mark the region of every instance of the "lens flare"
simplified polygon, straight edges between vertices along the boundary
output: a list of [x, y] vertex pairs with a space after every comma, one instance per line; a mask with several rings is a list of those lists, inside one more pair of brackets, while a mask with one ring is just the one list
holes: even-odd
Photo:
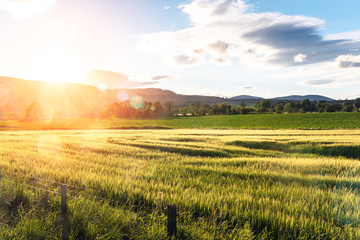
[[56, 114], [53, 106], [49, 105], [42, 105], [42, 109], [44, 117], [45, 118], [47, 123], [49, 123], [55, 118]]
[[104, 83], [99, 83], [97, 86], [98, 90], [104, 92], [107, 88], [106, 84]]
[[10, 98], [10, 92], [8, 88], [3, 84], [0, 83], [0, 106], [3, 106], [7, 104]]
[[129, 96], [127, 92], [125, 91], [121, 91], [123, 90], [119, 91], [117, 96], [119, 100], [120, 101], [124, 101], [128, 100]]
[[135, 96], [131, 98], [130, 104], [133, 108], [138, 109], [142, 108], [144, 106], [144, 102], [143, 98], [142, 98], [138, 96]]

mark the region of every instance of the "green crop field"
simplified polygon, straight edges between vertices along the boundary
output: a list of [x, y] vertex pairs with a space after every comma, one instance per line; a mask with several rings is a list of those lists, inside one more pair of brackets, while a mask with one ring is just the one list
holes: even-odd
[[[168, 130], [98, 130], [0, 131], [0, 165], [2, 178], [0, 184], [0, 239], [59, 239], [62, 235], [59, 197], [56, 193], [60, 183], [68, 183], [68, 223], [70, 227], [69, 239], [166, 239], [166, 218], [164, 212], [166, 204], [176, 204], [178, 211], [178, 239], [360, 239], [360, 130], [309, 130], [173, 129]], [[234, 119], [248, 119], [245, 126], [272, 127], [273, 122], [253, 123], [250, 116], [226, 116], [223, 123], [236, 127]], [[358, 114], [337, 114], [343, 121], [347, 115], [349, 124], [344, 123], [344, 129], [358, 121]], [[277, 119], [291, 117], [295, 122], [297, 117], [313, 116], [309, 114], [297, 115], [261, 115], [262, 119], [272, 118]], [[218, 117], [201, 118], [207, 128], [221, 123], [210, 123]], [[169, 121], [191, 121], [196, 124], [196, 118], [165, 120]], [[316, 120], [312, 125], [319, 124], [317, 128], [326, 128]], [[190, 126], [188, 122], [179, 126]]]
[[51, 129], [110, 129], [133, 128], [169, 128], [173, 129], [184, 128], [197, 128], [226, 129], [230, 128], [249, 129], [356, 129], [360, 128], [360, 112], [354, 112], [350, 113], [342, 112], [337, 113], [319, 113], [297, 114], [260, 114], [238, 115], [224, 115], [212, 116], [190, 117], [177, 117], [157, 119], [66, 119], [58, 119], [50, 121], [48, 120], [36, 122], [8, 121], [0, 121], [0, 129], [10, 129], [14, 130], [19, 129]]

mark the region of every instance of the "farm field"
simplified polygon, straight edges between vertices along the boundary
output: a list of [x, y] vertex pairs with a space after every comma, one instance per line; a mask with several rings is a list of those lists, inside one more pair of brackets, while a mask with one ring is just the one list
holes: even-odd
[[319, 113], [297, 114], [259, 114], [237, 115], [226, 115], [191, 117], [177, 117], [153, 119], [85, 119], [83, 118], [46, 120], [37, 122], [27, 122], [11, 120], [12, 121], [0, 121], [0, 129], [5, 130], [21, 130], [25, 129], [30, 130], [74, 129], [110, 129], [147, 128], [153, 129], [160, 128], [170, 129], [187, 128], [198, 128], [205, 129], [209, 128], [224, 129], [232, 128], [243, 129], [356, 129], [360, 128], [360, 112], [340, 112], [336, 113]]
[[[178, 211], [178, 239], [360, 239], [360, 161], [360, 130], [296, 130], [172, 129], [168, 130], [98, 130], [0, 131], [0, 165], [2, 178], [0, 184], [0, 239], [60, 239], [62, 235], [60, 220], [59, 196], [55, 194], [58, 190], [59, 183], [69, 184], [68, 209], [70, 230], [69, 239], [166, 239], [166, 222], [164, 211], [166, 204], [176, 204]], [[293, 116], [309, 116], [305, 114]]]

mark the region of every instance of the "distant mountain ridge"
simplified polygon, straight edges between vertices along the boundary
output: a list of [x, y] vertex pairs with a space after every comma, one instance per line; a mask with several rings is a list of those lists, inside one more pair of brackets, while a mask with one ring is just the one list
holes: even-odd
[[307, 99], [311, 101], [335, 101], [335, 99], [332, 99], [324, 96], [318, 95], [303, 95], [305, 96], [297, 95], [292, 95], [288, 96], [272, 98], [269, 100], [284, 101], [301, 101]]
[[253, 96], [247, 95], [238, 95], [240, 96], [235, 96], [228, 99], [233, 100], [262, 100], [265, 98]]
[[[274, 98], [270, 98], [269, 100], [276, 101], [301, 101], [307, 99], [311, 101], [335, 101], [335, 100], [324, 96], [318, 95], [290, 95], [288, 96], [278, 97]], [[259, 101], [264, 100], [264, 98], [255, 96], [247, 95], [238, 95], [240, 96], [235, 96], [228, 99], [231, 100], [241, 100], [245, 101], [250, 100], [255, 100]]]
[[[96, 87], [77, 83], [66, 83], [60, 84], [48, 82], [23, 80], [18, 78], [4, 77], [0, 77], [0, 119], [6, 119], [10, 117], [20, 119], [24, 117], [26, 109], [33, 103], [37, 102], [42, 106], [45, 116], [50, 117], [99, 117], [102, 111], [111, 103], [119, 102], [127, 100], [131, 101], [139, 98], [149, 102], [160, 102], [164, 107], [169, 104], [175, 107], [187, 106], [191, 103], [208, 104], [210, 105], [225, 102], [234, 105], [239, 105], [240, 103], [253, 104], [262, 100], [264, 98], [246, 95], [242, 95], [229, 98], [211, 96], [191, 95], [181, 95], [169, 90], [165, 90], [157, 88], [133, 89], [109, 89], [102, 91]], [[317, 95], [312, 95], [300, 96], [294, 95], [292, 96], [282, 97], [271, 99], [271, 101], [300, 101], [304, 99], [328, 101], [333, 101], [333, 99]]]

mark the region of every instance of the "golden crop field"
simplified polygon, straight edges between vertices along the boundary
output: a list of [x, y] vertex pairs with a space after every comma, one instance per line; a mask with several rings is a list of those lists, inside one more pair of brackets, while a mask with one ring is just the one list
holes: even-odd
[[[360, 205], [360, 130], [216, 130], [181, 129], [177, 130], [71, 130], [37, 131], [0, 131], [1, 176], [0, 213], [0, 239], [56, 239], [61, 237], [59, 197], [50, 191], [58, 191], [58, 183], [69, 184], [69, 203], [70, 239], [166, 239], [166, 222], [164, 212], [166, 204], [176, 204], [178, 211], [178, 239], [360, 239]], [[49, 190], [48, 194], [26, 185]]]

